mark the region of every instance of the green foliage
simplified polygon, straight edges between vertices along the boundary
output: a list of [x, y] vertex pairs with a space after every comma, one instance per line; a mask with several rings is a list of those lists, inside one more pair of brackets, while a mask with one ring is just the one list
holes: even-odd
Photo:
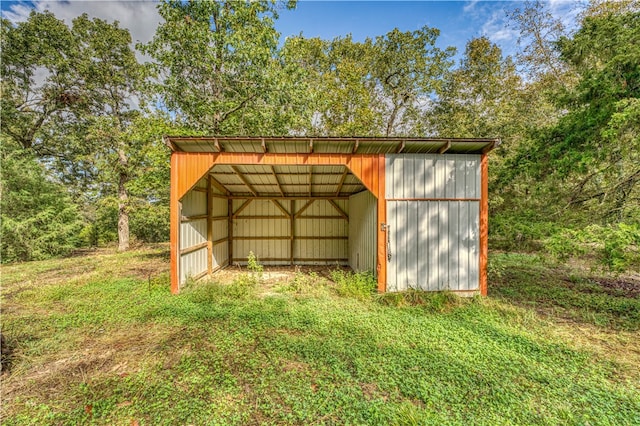
[[492, 262], [500, 265], [501, 274], [492, 276], [489, 288], [489, 295], [519, 305], [528, 307], [553, 317], [564, 318], [581, 323], [593, 324], [599, 327], [609, 327], [619, 330], [640, 330], [640, 298], [633, 292], [634, 286], [633, 282], [629, 285], [619, 285], [621, 279], [586, 275], [582, 272], [559, 266], [551, 268], [537, 255], [529, 255], [505, 253], [501, 254], [495, 253], [490, 258]]
[[410, 289], [402, 292], [391, 292], [378, 295], [377, 299], [382, 305], [399, 307], [418, 306], [425, 310], [432, 312], [445, 312], [463, 304], [464, 300], [453, 293], [445, 291], [439, 292], [427, 292], [414, 289]]
[[38, 163], [30, 152], [10, 147], [11, 143], [1, 139], [0, 157], [2, 164], [2, 173], [0, 178], [1, 258], [2, 262], [37, 260], [68, 254], [81, 244], [78, 235], [83, 225], [80, 214], [65, 189], [59, 184], [48, 179], [45, 168]]
[[640, 270], [640, 225], [629, 225], [620, 223], [614, 226], [607, 226], [591, 225], [581, 230], [565, 230], [553, 235], [545, 241], [545, 249], [558, 260], [565, 261], [569, 258], [595, 254], [599, 265], [606, 270], [619, 273], [628, 270]]
[[284, 43], [282, 56], [287, 66], [291, 66], [302, 75], [307, 93], [302, 93], [305, 116], [308, 121], [304, 130], [313, 134], [336, 135], [408, 135], [423, 134], [425, 130], [421, 115], [426, 98], [433, 95], [440, 86], [442, 77], [451, 65], [450, 58], [454, 52], [453, 48], [441, 49], [435, 46], [439, 30], [423, 26], [419, 30], [403, 32], [395, 29], [374, 39], [367, 38], [364, 42], [355, 42], [350, 35], [327, 41], [318, 38], [290, 37]]
[[259, 275], [261, 276], [263, 272], [264, 268], [262, 264], [260, 264], [258, 259], [252, 251], [250, 251], [248, 256], [247, 259], [248, 269], [254, 274]]
[[[538, 424], [636, 424], [640, 419], [636, 334], [617, 329], [620, 320], [629, 327], [640, 324], [636, 299], [627, 298], [627, 311], [618, 296], [585, 292], [588, 284], [578, 279], [559, 287], [557, 271], [527, 263], [528, 256], [506, 256], [507, 273], [494, 289], [494, 300], [471, 300], [437, 310], [416, 306], [382, 306], [377, 301], [338, 297], [328, 290], [324, 296], [280, 293], [269, 297], [237, 283], [198, 283], [177, 296], [169, 294], [168, 273], [156, 273], [151, 281], [131, 271], [154, 269], [154, 261], [166, 266], [166, 248], [117, 254], [109, 253], [3, 267], [3, 329], [15, 343], [12, 370], [3, 374], [3, 424], [131, 424], [250, 424], [257, 419], [266, 424]], [[568, 301], [568, 310], [585, 312], [584, 322], [569, 323], [562, 311], [550, 311], [550, 306]], [[597, 316], [600, 326], [590, 326], [589, 310]]]
[[164, 242], [169, 240], [170, 220], [169, 208], [167, 205], [158, 203], [143, 203], [136, 206], [131, 213], [131, 232], [138, 241], [149, 243]]
[[362, 300], [370, 299], [376, 290], [377, 286], [377, 281], [370, 272], [362, 272], [354, 273], [349, 271], [345, 271], [340, 269], [336, 269], [330, 273], [331, 278], [336, 284], [336, 290], [339, 295], [345, 297], [350, 297]]
[[[279, 64], [275, 57], [278, 41], [278, 34], [274, 27], [278, 7], [271, 1], [235, 2], [184, 2], [177, 0], [167, 0], [159, 3], [158, 10], [164, 21], [160, 24], [152, 41], [139, 49], [152, 56], [161, 81], [155, 88], [163, 103], [193, 127], [214, 134], [284, 134], [286, 129], [281, 126], [271, 127], [276, 122], [274, 115], [285, 111], [286, 99], [280, 98], [277, 93], [282, 87], [282, 80], [277, 68]], [[286, 7], [292, 7], [294, 3], [288, 3]]]

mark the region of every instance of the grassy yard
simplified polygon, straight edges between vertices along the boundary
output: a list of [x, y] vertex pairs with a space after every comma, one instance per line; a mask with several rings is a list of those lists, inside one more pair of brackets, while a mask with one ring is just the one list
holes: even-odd
[[9, 371], [2, 372], [2, 425], [47, 424], [241, 424], [458, 424], [471, 425], [527, 424], [640, 425], [640, 299], [633, 281], [600, 279], [544, 265], [531, 255], [492, 254], [491, 298], [460, 299], [448, 294], [369, 295], [361, 290], [368, 284], [366, 278], [330, 281], [321, 274], [298, 274], [278, 280], [236, 274], [232, 281], [193, 284], [178, 297], [169, 294], [167, 246], [155, 246], [119, 255], [105, 250], [66, 259], [2, 266], [2, 330], [13, 350]]

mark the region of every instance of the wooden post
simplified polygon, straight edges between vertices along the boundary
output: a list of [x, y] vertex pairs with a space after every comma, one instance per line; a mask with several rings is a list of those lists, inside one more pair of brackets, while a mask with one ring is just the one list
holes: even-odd
[[290, 245], [290, 265], [293, 266], [294, 262], [294, 250], [295, 246], [294, 239], [295, 231], [295, 227], [294, 220], [295, 222], [294, 207], [294, 200], [290, 200], [290, 234], [291, 238]]
[[180, 218], [181, 214], [180, 209], [178, 177], [178, 158], [175, 152], [171, 154], [170, 174], [171, 185], [170, 192], [170, 262], [171, 266], [170, 277], [171, 292], [176, 295], [179, 291], [179, 262], [180, 258], [179, 247], [179, 236]]
[[230, 198], [228, 198], [228, 265], [232, 267], [233, 251], [233, 200]]
[[212, 177], [208, 175], [207, 184], [207, 274], [210, 276], [212, 273], [213, 241], [213, 221], [212, 217], [213, 201], [213, 196]]
[[487, 274], [488, 252], [488, 158], [487, 154], [481, 154], [481, 183], [480, 206], [480, 221], [479, 225], [480, 229], [479, 241], [480, 245], [479, 272], [479, 287], [481, 295], [487, 296], [488, 292], [488, 279]]
[[[378, 170], [377, 213], [378, 217], [377, 224], [377, 272], [378, 292], [386, 292], [387, 282], [387, 247], [386, 247], [388, 228], [387, 220], [385, 186], [385, 156], [382, 154], [378, 156]], [[386, 228], [383, 230], [383, 223]]]

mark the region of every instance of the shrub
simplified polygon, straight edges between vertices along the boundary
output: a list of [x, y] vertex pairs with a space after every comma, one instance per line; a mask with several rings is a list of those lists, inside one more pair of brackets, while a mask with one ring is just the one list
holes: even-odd
[[6, 146], [1, 152], [2, 168], [0, 191], [2, 195], [0, 200], [1, 240], [1, 262], [39, 260], [68, 254], [80, 245], [79, 234], [83, 226], [82, 219], [77, 208], [73, 203], [70, 196], [62, 185], [48, 178], [45, 169], [30, 153], [23, 151], [8, 152]]
[[364, 272], [356, 273], [339, 270], [335, 270], [330, 273], [332, 279], [337, 285], [336, 290], [339, 295], [346, 297], [353, 297], [360, 300], [368, 299], [374, 294], [377, 284], [376, 280], [370, 272]]
[[599, 265], [610, 272], [620, 273], [630, 269], [637, 270], [640, 266], [640, 226], [621, 223], [611, 226], [591, 225], [583, 229], [576, 230], [566, 229], [553, 235], [545, 240], [545, 247], [550, 255], [558, 261], [564, 261], [571, 257], [578, 257], [588, 255], [594, 256]]

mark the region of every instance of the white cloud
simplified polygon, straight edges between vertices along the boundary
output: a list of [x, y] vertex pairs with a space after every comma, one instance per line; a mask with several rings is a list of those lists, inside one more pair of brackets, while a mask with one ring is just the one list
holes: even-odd
[[472, 0], [467, 2], [466, 2], [463, 8], [463, 12], [466, 13], [471, 13], [475, 11], [475, 8], [479, 0]]
[[[156, 9], [157, 2], [147, 1], [90, 1], [86, 0], [80, 1], [60, 1], [44, 0], [35, 2], [35, 10], [40, 11], [48, 10], [70, 25], [72, 20], [83, 13], [87, 13], [91, 17], [96, 17], [111, 22], [117, 20], [122, 28], [128, 28], [131, 34], [134, 44], [139, 41], [144, 43], [150, 41], [161, 18]], [[32, 9], [24, 4], [14, 4], [2, 13], [4, 17], [14, 22], [20, 22], [26, 20]]]
[[481, 29], [481, 34], [486, 37], [494, 43], [504, 45], [506, 40], [510, 43], [515, 42], [518, 36], [518, 31], [508, 27], [506, 15], [504, 11], [500, 9], [501, 10], [494, 10], [491, 15], [483, 25]]

